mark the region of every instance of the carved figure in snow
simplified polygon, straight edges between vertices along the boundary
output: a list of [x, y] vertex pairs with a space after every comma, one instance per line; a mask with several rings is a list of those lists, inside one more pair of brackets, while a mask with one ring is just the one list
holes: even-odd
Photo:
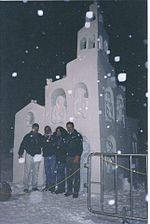
[[85, 92], [86, 93], [85, 89], [81, 88], [77, 88], [75, 92], [74, 109], [74, 113], [76, 117], [82, 118], [86, 118], [86, 116], [88, 108], [88, 100], [85, 96]]
[[58, 96], [56, 99], [56, 103], [52, 111], [52, 121], [53, 123], [57, 123], [66, 122], [66, 111], [65, 100], [63, 96]]

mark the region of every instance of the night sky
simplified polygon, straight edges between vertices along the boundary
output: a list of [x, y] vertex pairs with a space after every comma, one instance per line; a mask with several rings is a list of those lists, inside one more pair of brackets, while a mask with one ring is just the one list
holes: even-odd
[[[58, 74], [62, 77], [66, 74], [65, 67], [66, 63], [76, 58], [76, 43], [77, 31], [85, 24], [85, 14], [88, 10], [89, 6], [92, 1], [46, 1], [40, 2], [32, 1], [24, 2], [21, 1], [17, 2], [0, 2], [0, 17], [1, 21], [0, 28], [0, 52], [1, 102], [1, 132], [3, 137], [7, 143], [4, 147], [10, 149], [13, 145], [13, 135], [14, 119], [15, 113], [29, 103], [31, 99], [36, 99], [38, 103], [44, 105], [44, 89], [46, 82], [46, 78], [55, 78]], [[124, 84], [127, 89], [126, 93], [127, 107], [127, 115], [139, 119], [139, 130], [141, 145], [144, 149], [147, 138], [147, 98], [145, 95], [147, 91], [147, 6], [146, 0], [102, 0], [100, 3], [104, 20], [104, 26], [109, 36], [110, 62], [114, 66], [116, 73], [127, 72], [127, 80]], [[116, 63], [113, 58], [120, 55], [120, 62]], [[38, 10], [43, 10], [43, 16], [38, 15]], [[13, 72], [17, 72], [17, 77], [12, 77]], [[3, 139], [1, 139], [2, 146], [3, 148]]]

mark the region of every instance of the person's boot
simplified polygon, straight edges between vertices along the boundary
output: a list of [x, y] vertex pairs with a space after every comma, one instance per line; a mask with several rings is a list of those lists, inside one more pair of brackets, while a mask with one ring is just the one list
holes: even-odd
[[73, 198], [78, 198], [79, 194], [77, 193], [73, 193]]

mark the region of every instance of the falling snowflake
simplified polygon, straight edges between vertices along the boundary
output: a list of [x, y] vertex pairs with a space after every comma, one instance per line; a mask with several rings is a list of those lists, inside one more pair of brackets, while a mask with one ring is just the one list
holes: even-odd
[[41, 32], [43, 33], [41, 34], [46, 35], [46, 32], [44, 31]]
[[111, 77], [111, 73], [108, 73], [107, 76], [110, 77]]
[[110, 125], [105, 126], [109, 129], [110, 127]]
[[126, 79], [127, 74], [125, 73], [119, 73], [118, 76], [118, 80], [119, 82], [123, 82], [127, 80]]
[[21, 62], [24, 64], [24, 61]]
[[68, 94], [71, 95], [72, 94], [72, 90], [68, 90]]
[[93, 19], [94, 15], [93, 11], [89, 11], [87, 12], [86, 13], [86, 18], [91, 19]]
[[110, 50], [107, 50], [106, 54], [107, 52], [108, 56], [110, 54]]
[[38, 16], [43, 16], [44, 13], [43, 10], [38, 10], [37, 13]]
[[139, 65], [138, 63], [138, 67], [141, 67], [140, 63]]
[[148, 97], [148, 92], [147, 93], [146, 91], [145, 96]]
[[120, 60], [120, 56], [115, 56], [114, 59], [115, 62], [119, 62]]
[[104, 75], [104, 79], [107, 79], [107, 75]]
[[36, 46], [36, 49], [39, 49], [39, 46]]
[[27, 50], [25, 50], [25, 53], [28, 54], [30, 52]]
[[119, 154], [121, 154], [121, 151], [119, 150], [116, 152]]
[[111, 24], [108, 24], [108, 27], [111, 27]]
[[101, 80], [97, 80], [97, 83], [101, 82], [99, 81]]
[[73, 122], [74, 120], [73, 116], [72, 118], [71, 116], [69, 119], [70, 122]]
[[131, 93], [131, 96], [134, 96], [134, 93]]
[[103, 95], [101, 92], [100, 96], [102, 97]]
[[145, 68], [148, 69], [148, 62], [146, 60], [145, 64]]
[[143, 133], [144, 132], [143, 129], [140, 129], [140, 133]]
[[88, 110], [88, 107], [86, 105], [85, 110]]
[[132, 35], [131, 34], [127, 37], [132, 38]]
[[147, 105], [148, 104], [144, 103], [143, 106], [146, 107]]
[[56, 75], [56, 79], [60, 79], [60, 75]]
[[90, 28], [90, 22], [85, 22], [85, 28]]
[[147, 44], [147, 39], [144, 39], [143, 41], [146, 46]]
[[100, 116], [102, 114], [102, 110], [99, 110], [98, 113]]
[[109, 200], [108, 203], [110, 205], [114, 205], [115, 204], [115, 200], [111, 199], [113, 200]]
[[13, 72], [12, 75], [13, 78], [17, 77], [18, 73], [17, 75], [17, 72]]

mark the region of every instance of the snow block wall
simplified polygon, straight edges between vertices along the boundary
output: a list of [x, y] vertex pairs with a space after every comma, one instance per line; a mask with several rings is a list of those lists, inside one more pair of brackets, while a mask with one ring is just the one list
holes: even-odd
[[[45, 112], [45, 110], [43, 106], [37, 104], [36, 101], [32, 101], [29, 104], [18, 112], [17, 113], [15, 117], [15, 125], [14, 142], [13, 161], [13, 182], [19, 184], [23, 184], [24, 168], [24, 163], [19, 163], [18, 160], [18, 153], [19, 147], [24, 136], [32, 130], [32, 124], [34, 123], [38, 123], [40, 127], [39, 130], [40, 133], [43, 133], [44, 127], [45, 118], [44, 120]], [[39, 178], [38, 184], [41, 185], [43, 185], [45, 177], [43, 166], [43, 160], [42, 160], [40, 165]]]

